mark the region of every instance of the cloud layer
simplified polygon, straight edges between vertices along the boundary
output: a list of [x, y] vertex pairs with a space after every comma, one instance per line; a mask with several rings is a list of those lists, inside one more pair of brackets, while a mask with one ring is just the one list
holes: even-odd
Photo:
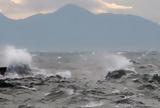
[[104, 8], [105, 9], [109, 8], [110, 9], [132, 9], [134, 7], [130, 6], [118, 5], [119, 4], [106, 2], [103, 0], [97, 0], [97, 2], [101, 4]]
[[31, 16], [35, 14], [42, 13], [46, 13], [53, 12], [59, 8], [67, 4], [74, 4], [82, 7], [89, 10], [90, 11], [96, 13], [102, 13], [106, 12], [119, 13], [132, 14], [141, 16], [152, 20], [153, 21], [160, 21], [160, 13], [157, 12], [159, 8], [160, 11], [160, 1], [158, 0], [147, 0], [149, 1], [143, 0], [0, 0], [0, 12], [4, 14], [6, 16], [13, 19], [20, 19], [25, 18]]

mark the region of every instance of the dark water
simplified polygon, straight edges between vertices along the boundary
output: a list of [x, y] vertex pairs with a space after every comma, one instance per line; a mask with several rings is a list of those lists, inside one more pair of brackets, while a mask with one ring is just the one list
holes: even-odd
[[[160, 53], [158, 52], [105, 52], [86, 52], [84, 53], [32, 53], [33, 56], [31, 66], [32, 74], [27, 76], [11, 75], [3, 77], [1, 75], [0, 86], [0, 108], [159, 108], [160, 104], [160, 78], [159, 74], [160, 64]], [[111, 77], [109, 79], [105, 79], [109, 72], [114, 73], [115, 70], [124, 70], [125, 74], [119, 77]]]

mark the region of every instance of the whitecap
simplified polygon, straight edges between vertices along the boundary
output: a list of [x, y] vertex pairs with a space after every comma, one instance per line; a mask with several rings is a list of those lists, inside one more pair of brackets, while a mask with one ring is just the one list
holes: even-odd
[[87, 104], [80, 107], [84, 108], [88, 108], [95, 107], [99, 107], [105, 104], [101, 101], [100, 102], [94, 101], [92, 101]]
[[54, 75], [62, 76], [60, 77], [64, 78], [68, 79], [72, 77], [72, 75], [70, 71], [64, 71], [62, 72], [58, 72]]

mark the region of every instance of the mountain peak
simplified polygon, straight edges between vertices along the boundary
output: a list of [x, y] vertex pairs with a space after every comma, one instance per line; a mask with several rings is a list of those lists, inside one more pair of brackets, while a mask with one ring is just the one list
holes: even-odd
[[[55, 12], [50, 14], [40, 15], [36, 15], [21, 21], [16, 21], [13, 23], [7, 23], [8, 20], [1, 20], [0, 16], [0, 32], [1, 37], [0, 42], [5, 44], [9, 43], [14, 45], [43, 50], [48, 49], [62, 50], [87, 49], [114, 49], [112, 50], [121, 49], [159, 49], [160, 43], [159, 45], [160, 36], [159, 38], [160, 32], [160, 27], [156, 24], [142, 18], [136, 16], [116, 14], [109, 14], [111, 15], [101, 14], [95, 15], [81, 7], [74, 5], [66, 5]], [[2, 18], [3, 19], [3, 15]]]
[[87, 10], [86, 9], [79, 6], [77, 5], [69, 4], [67, 5], [66, 5], [57, 10], [55, 13], [69, 13], [73, 14], [77, 13], [78, 14], [82, 13], [93, 14]]
[[79, 9], [77, 8], [82, 9], [80, 6], [72, 4], [66, 4], [68, 5], [64, 5], [64, 6], [60, 8], [67, 9], [67, 8], [70, 9], [77, 9], [75, 8]]

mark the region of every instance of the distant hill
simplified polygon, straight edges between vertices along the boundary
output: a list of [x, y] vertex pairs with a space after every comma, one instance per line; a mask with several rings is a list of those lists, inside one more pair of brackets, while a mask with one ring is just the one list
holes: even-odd
[[110, 13], [95, 15], [84, 9], [77, 6], [71, 5], [67, 5], [55, 12], [50, 14], [41, 14], [35, 15], [26, 19], [14, 21], [7, 18], [0, 14], [0, 44], [11, 44], [37, 50], [66, 50], [97, 49], [108, 49], [119, 50], [130, 49], [128, 50], [137, 49], [151, 49], [155, 48], [160, 49], [160, 26], [157, 24], [137, 16], [130, 15], [114, 14], [110, 14]]

